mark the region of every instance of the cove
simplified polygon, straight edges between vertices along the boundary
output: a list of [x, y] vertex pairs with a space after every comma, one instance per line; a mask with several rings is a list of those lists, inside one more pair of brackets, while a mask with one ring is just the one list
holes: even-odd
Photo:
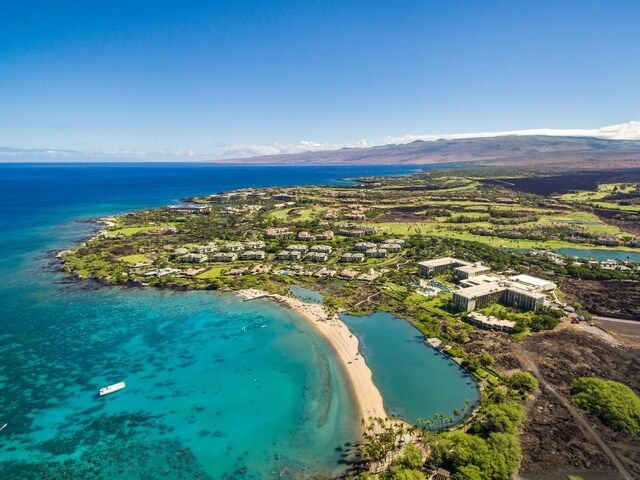
[[432, 420], [437, 413], [442, 413], [446, 416], [451, 416], [454, 408], [461, 409], [468, 398], [474, 407], [479, 400], [479, 391], [476, 383], [467, 372], [450, 359], [424, 343], [424, 336], [408, 322], [385, 312], [380, 312], [367, 316], [342, 315], [341, 318], [360, 341], [360, 350], [373, 374], [373, 380], [383, 396], [386, 410], [388, 414], [397, 416], [412, 423], [419, 419]]
[[[243, 187], [336, 182], [336, 177], [409, 172], [396, 167], [262, 167], [179, 164], [0, 164], [0, 390], [0, 425], [9, 424], [0, 434], [0, 478], [21, 479], [44, 478], [147, 478], [258, 479], [340, 475], [359, 429], [349, 386], [332, 350], [307, 321], [288, 309], [266, 301], [242, 302], [233, 295], [100, 286], [89, 281], [78, 282], [57, 271], [53, 254], [90, 236], [95, 226], [76, 221], [174, 202], [181, 197]], [[124, 380], [128, 387], [108, 397], [96, 398], [97, 388]]]

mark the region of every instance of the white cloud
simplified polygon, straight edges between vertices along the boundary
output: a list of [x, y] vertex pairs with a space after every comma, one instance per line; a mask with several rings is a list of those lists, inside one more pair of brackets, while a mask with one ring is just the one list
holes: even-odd
[[491, 137], [510, 135], [538, 135], [591, 137], [615, 140], [640, 140], [640, 121], [632, 121], [627, 123], [593, 129], [538, 129], [494, 132], [476, 133], [414, 135], [412, 134], [396, 137], [391, 136], [376, 140], [361, 139], [355, 142], [343, 144], [321, 143], [310, 140], [305, 140], [295, 143], [251, 144], [228, 144], [217, 142], [207, 142], [208, 148], [204, 151], [198, 151], [192, 148], [179, 148], [171, 150], [144, 151], [123, 149], [113, 151], [93, 150], [63, 150], [0, 148], [0, 159], [16, 161], [40, 159], [76, 161], [95, 159], [118, 161], [135, 160], [160, 160], [171, 161], [187, 159], [191, 161], [202, 160], [245, 158], [257, 156], [288, 154], [314, 151], [337, 150], [343, 148], [364, 148], [392, 144], [406, 144], [417, 140], [428, 141]]
[[428, 141], [474, 138], [484, 138], [511, 135], [537, 135], [558, 136], [591, 137], [614, 140], [640, 140], [640, 121], [632, 121], [627, 123], [593, 129], [537, 129], [510, 131], [477, 133], [446, 134], [442, 135], [406, 135], [399, 137], [387, 137], [384, 141], [385, 144], [393, 143], [400, 144], [409, 143], [417, 140]]

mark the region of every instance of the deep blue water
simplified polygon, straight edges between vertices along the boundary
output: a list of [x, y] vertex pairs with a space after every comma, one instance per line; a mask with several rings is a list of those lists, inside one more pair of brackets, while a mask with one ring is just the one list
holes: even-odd
[[[91, 234], [93, 226], [76, 221], [174, 202], [182, 197], [250, 186], [332, 183], [349, 176], [402, 174], [414, 171], [413, 167], [379, 166], [336, 167], [246, 166], [222, 166], [194, 164], [0, 164], [0, 426], [9, 423], [0, 434], [0, 478], [284, 478], [315, 473], [335, 474], [343, 468], [340, 463], [356, 436], [356, 414], [343, 374], [329, 348], [299, 316], [269, 302], [240, 302], [235, 297], [207, 292], [174, 292], [149, 289], [106, 288], [73, 281], [55, 271], [52, 253], [72, 245]], [[98, 387], [123, 380], [127, 382], [127, 389], [105, 398], [95, 398]]]

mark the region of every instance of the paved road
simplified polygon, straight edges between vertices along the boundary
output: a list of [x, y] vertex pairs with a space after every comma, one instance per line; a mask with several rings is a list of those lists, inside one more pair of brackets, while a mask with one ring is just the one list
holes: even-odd
[[599, 320], [613, 322], [632, 324], [639, 325], [640, 327], [640, 320], [634, 320], [624, 319], [609, 317], [598, 316], [594, 315], [592, 319]]
[[541, 386], [551, 393], [570, 413], [583, 433], [594, 440], [608, 457], [621, 475], [627, 480], [634, 480], [633, 476], [609, 446], [592, 427], [589, 423], [577, 410], [566, 397], [562, 395], [553, 387], [548, 383], [539, 370], [537, 365], [532, 358], [532, 354], [520, 347], [519, 356], [523, 361], [523, 367], [528, 370], [536, 376]]

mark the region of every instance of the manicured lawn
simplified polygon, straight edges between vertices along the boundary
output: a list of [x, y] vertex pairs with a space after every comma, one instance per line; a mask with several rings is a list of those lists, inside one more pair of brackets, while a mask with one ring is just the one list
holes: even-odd
[[328, 210], [324, 207], [315, 208], [300, 208], [296, 207], [294, 208], [284, 208], [270, 212], [269, 215], [274, 218], [283, 221], [301, 222], [313, 220], [318, 213]]
[[119, 259], [121, 260], [128, 263], [136, 263], [144, 261], [149, 259], [143, 254], [132, 254], [134, 255], [130, 255], [122, 257]]
[[221, 273], [224, 269], [223, 267], [214, 267], [198, 275], [197, 276], [196, 278], [204, 279], [208, 279], [220, 277]]

